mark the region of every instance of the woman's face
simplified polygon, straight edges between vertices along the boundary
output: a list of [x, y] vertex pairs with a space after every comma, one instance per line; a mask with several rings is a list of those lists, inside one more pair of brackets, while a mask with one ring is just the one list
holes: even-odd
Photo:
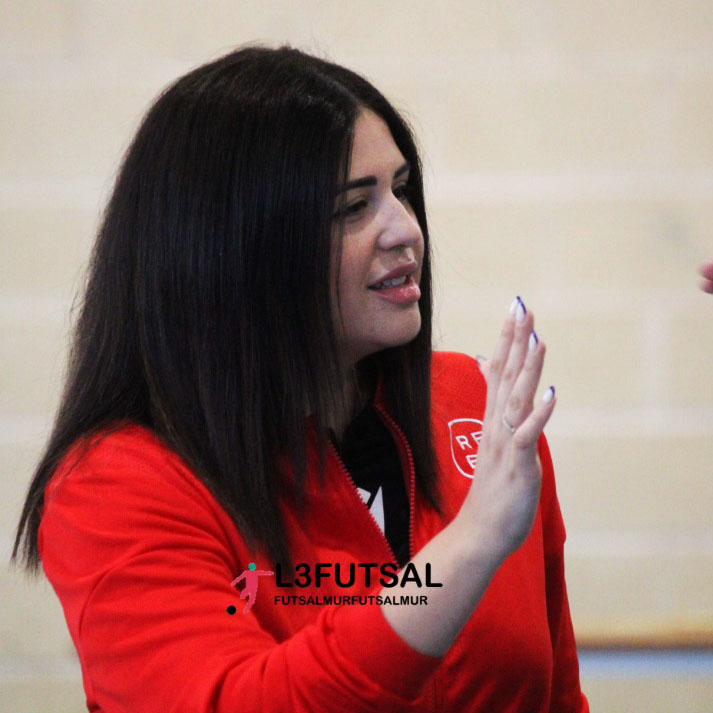
[[[348, 364], [353, 364], [362, 358], [377, 351], [409, 342], [419, 333], [421, 322], [418, 301], [420, 294], [419, 288], [424, 250], [423, 236], [409, 200], [408, 178], [409, 166], [395, 143], [385, 122], [370, 110], [363, 110], [355, 124], [349, 175], [345, 191], [339, 195], [337, 210], [344, 216], [344, 233], [336, 239], [341, 241], [341, 255], [337, 285], [341, 310], [341, 324], [337, 318], [337, 332], [342, 353]], [[380, 284], [390, 278], [395, 279], [395, 284]]]

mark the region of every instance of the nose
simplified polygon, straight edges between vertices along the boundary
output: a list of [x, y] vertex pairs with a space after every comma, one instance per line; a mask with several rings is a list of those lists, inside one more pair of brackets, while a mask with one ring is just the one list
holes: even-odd
[[387, 250], [398, 248], [416, 247], [423, 239], [422, 232], [413, 210], [393, 195], [385, 211], [384, 219], [378, 242], [380, 248]]

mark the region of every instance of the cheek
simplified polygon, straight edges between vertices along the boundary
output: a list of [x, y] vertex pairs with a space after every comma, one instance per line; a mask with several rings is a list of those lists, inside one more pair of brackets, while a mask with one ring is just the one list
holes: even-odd
[[338, 268], [334, 270], [334, 277], [332, 281], [332, 290], [333, 312], [335, 318], [343, 320], [347, 324], [354, 321], [360, 313], [359, 302], [360, 297], [358, 291], [360, 283], [357, 266], [348, 250], [343, 249]]
[[349, 269], [349, 257], [343, 243], [343, 239], [339, 237], [334, 237], [335, 244], [338, 239], [342, 243], [340, 248], [335, 246], [332, 251], [331, 258], [331, 273], [330, 286], [333, 302], [335, 302], [337, 296], [343, 299], [345, 292], [345, 285]]
[[363, 277], [360, 273], [361, 263], [358, 255], [353, 251], [343, 246], [339, 271], [338, 285], [339, 293], [342, 299], [354, 299], [356, 293], [362, 283]]
[[423, 264], [425, 253], [425, 244], [422, 238], [418, 247], [417, 259], [419, 264], [419, 275], [422, 274], [423, 268]]
[[359, 316], [360, 306], [361, 295], [359, 291], [359, 281], [353, 271], [349, 269], [349, 266], [343, 265], [338, 287], [340, 303], [343, 317], [348, 317], [352, 320]]
[[425, 252], [425, 241], [422, 235], [421, 236], [417, 246], [418, 258], [420, 264], [423, 259]]

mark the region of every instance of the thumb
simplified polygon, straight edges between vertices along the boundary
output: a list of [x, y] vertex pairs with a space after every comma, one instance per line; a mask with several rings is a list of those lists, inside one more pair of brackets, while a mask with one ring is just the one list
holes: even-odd
[[475, 358], [481, 371], [483, 375], [487, 377], [489, 369], [489, 362], [485, 356], [478, 354]]

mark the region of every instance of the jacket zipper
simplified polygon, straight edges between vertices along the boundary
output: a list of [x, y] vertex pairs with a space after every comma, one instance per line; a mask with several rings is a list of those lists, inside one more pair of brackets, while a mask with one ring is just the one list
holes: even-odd
[[402, 430], [389, 414], [380, 406], [376, 405], [379, 414], [396, 438], [401, 457], [403, 468], [404, 452], [408, 462], [410, 487], [409, 496], [409, 560], [413, 557], [414, 551], [413, 528], [413, 521], [415, 501], [415, 467], [412, 454]]
[[[409, 516], [409, 560], [413, 558], [414, 552], [413, 525], [415, 502], [415, 466], [412, 453], [404, 433], [392, 417], [380, 405], [375, 405], [381, 417], [396, 438], [403, 462], [405, 453], [408, 461], [410, 480], [409, 505], [410, 509]], [[431, 713], [437, 713], [443, 709], [440, 698], [440, 687], [438, 682], [439, 670], [436, 670], [432, 675], [430, 683]]]
[[359, 493], [356, 484], [341, 458], [333, 443], [330, 440], [329, 447], [333, 452], [339, 464], [341, 469], [351, 484], [354, 491], [359, 501], [366, 510], [373, 525], [378, 531], [389, 552], [393, 562], [397, 564], [399, 563], [384, 533], [379, 526], [374, 516], [371, 512]]
[[[400, 454], [403, 468], [404, 453], [408, 462], [410, 483], [409, 502], [409, 560], [412, 559], [414, 551], [413, 526], [415, 499], [415, 466], [410, 448], [402, 430], [390, 415], [381, 406], [374, 404], [382, 419], [395, 437]], [[342, 471], [347, 477], [360, 501], [367, 511], [372, 522], [379, 532], [391, 555], [393, 562], [398, 563], [394, 553], [385, 535], [381, 530], [373, 515], [359, 494], [355, 483], [334, 445], [330, 440], [329, 446], [335, 455]], [[438, 713], [442, 708], [439, 697], [440, 689], [437, 683], [438, 669], [433, 675], [430, 682], [431, 700], [430, 708], [432, 713]]]

